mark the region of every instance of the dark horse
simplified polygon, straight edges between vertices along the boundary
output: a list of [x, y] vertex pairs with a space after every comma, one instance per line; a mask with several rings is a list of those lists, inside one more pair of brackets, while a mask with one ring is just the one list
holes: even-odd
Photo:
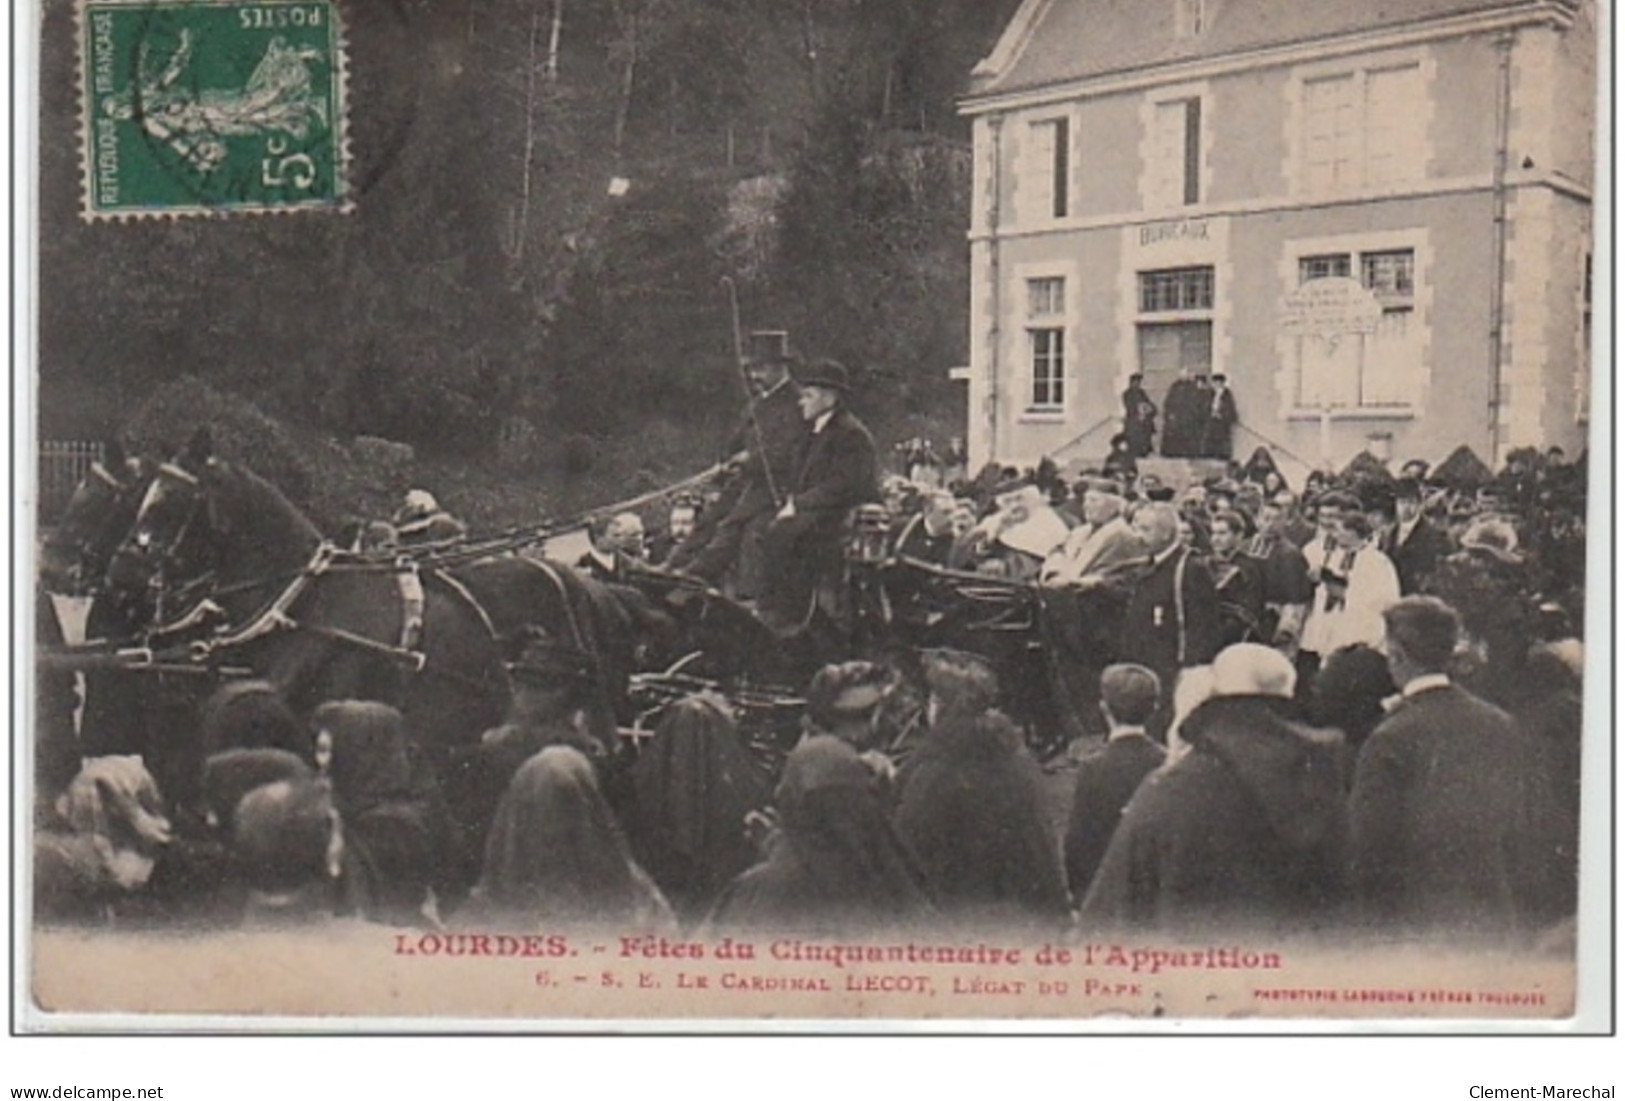
[[[161, 619], [148, 627], [155, 646], [192, 643], [214, 661], [246, 668], [275, 685], [297, 714], [307, 714], [323, 701], [342, 698], [375, 699], [401, 708], [414, 739], [431, 761], [441, 765], [454, 747], [469, 744], [500, 720], [508, 695], [500, 645], [488, 618], [463, 587], [447, 583], [430, 571], [347, 561], [326, 545], [316, 527], [272, 485], [248, 470], [215, 457], [206, 433], [202, 431], [175, 461], [160, 465], [127, 535], [107, 569], [107, 590], [123, 594], [156, 593]], [[185, 630], [174, 630], [175, 617], [198, 622]]]
[[[115, 439], [104, 444], [104, 460], [93, 464], [55, 524], [44, 533], [40, 546], [41, 615], [50, 610], [47, 592], [91, 600], [84, 624], [85, 641], [112, 647], [139, 644], [153, 614], [147, 589], [108, 589], [102, 581], [117, 548], [130, 530], [158, 467], [145, 457], [129, 456]], [[120, 753], [144, 756], [166, 790], [178, 785], [184, 790], [184, 777], [168, 773], [160, 743], [177, 721], [188, 721], [198, 681], [127, 670], [108, 663], [83, 668], [84, 700], [76, 734], [69, 711], [68, 721], [51, 723], [47, 742], [40, 745], [40, 759], [66, 760]], [[50, 668], [48, 658], [40, 661], [39, 689], [42, 700], [63, 698], [72, 688], [73, 672]], [[63, 645], [59, 625], [40, 635], [41, 644]]]

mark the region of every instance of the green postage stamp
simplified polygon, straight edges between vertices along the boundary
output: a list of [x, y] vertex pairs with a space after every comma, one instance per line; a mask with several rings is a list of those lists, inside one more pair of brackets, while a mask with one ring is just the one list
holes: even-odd
[[347, 209], [346, 78], [342, 29], [336, 0], [81, 0], [79, 69], [84, 177], [82, 214], [88, 219]]

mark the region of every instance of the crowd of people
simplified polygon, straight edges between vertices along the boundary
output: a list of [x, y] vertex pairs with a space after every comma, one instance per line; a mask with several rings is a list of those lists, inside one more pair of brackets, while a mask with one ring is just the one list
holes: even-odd
[[[890, 666], [855, 659], [825, 666], [805, 689], [804, 733], [775, 778], [745, 746], [727, 700], [702, 694], [670, 705], [651, 734], [610, 753], [585, 727], [591, 660], [539, 635], [513, 661], [510, 714], [451, 761], [432, 768], [396, 710], [382, 703], [343, 699], [299, 717], [263, 682], [230, 683], [203, 708], [197, 799], [166, 798], [138, 757], [91, 758], [62, 790], [39, 792], [33, 887], [38, 919], [144, 927], [313, 927], [333, 922], [526, 931], [593, 925], [631, 932], [871, 934], [904, 928], [1051, 937], [1095, 930], [1376, 934], [1524, 943], [1572, 918], [1576, 899], [1582, 654], [1576, 603], [1583, 593], [1584, 466], [1553, 454], [1517, 454], [1500, 475], [1459, 481], [1460, 456], [1436, 471], [1411, 463], [1396, 477], [1370, 457], [1293, 489], [1264, 454], [1179, 489], [1130, 470], [1099, 468], [1068, 485], [1053, 468], [990, 471], [946, 484], [921, 470], [883, 483], [893, 556], [1078, 596], [1077, 609], [1113, 608], [1117, 626], [1095, 684], [1100, 719], [1057, 760], [1037, 761], [989, 661], [954, 649], [925, 653], [921, 732], [903, 739], [893, 727], [900, 677]], [[795, 486], [807, 484], [802, 463], [752, 507], [739, 506], [750, 482], [700, 520], [701, 541], [669, 539], [667, 558], [748, 532], [795, 541]], [[601, 521], [582, 570], [614, 583], [625, 559], [645, 555], [641, 520], [617, 516]], [[800, 392], [801, 420], [853, 436], [836, 403], [806, 400], [807, 389], [844, 393], [844, 377], [826, 364]]]

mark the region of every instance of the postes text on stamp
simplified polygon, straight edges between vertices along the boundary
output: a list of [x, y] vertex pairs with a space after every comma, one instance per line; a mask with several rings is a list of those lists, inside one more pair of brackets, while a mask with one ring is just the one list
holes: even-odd
[[347, 207], [344, 44], [336, 0], [82, 0], [79, 11], [84, 180], [82, 214], [88, 218], [246, 213]]

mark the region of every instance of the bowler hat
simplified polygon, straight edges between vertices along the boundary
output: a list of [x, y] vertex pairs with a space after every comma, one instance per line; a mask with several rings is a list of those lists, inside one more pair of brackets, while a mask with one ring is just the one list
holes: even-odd
[[844, 393], [850, 389], [850, 382], [847, 370], [844, 366], [835, 360], [825, 358], [814, 360], [795, 370], [794, 378], [797, 384], [804, 387], [821, 387]]

